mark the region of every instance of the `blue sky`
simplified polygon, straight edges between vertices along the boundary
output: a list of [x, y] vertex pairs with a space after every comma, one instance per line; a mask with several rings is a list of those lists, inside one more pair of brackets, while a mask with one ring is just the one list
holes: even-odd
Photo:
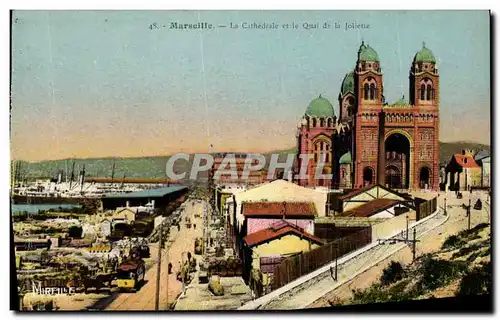
[[[339, 112], [337, 98], [343, 76], [354, 67], [357, 50], [362, 39], [378, 52], [384, 76], [384, 93], [389, 103], [408, 95], [408, 73], [412, 59], [424, 41], [438, 59], [441, 95], [440, 117], [441, 121], [440, 139], [444, 141], [469, 140], [489, 143], [490, 121], [490, 61], [489, 12], [483, 11], [147, 11], [15, 11], [12, 32], [12, 154], [14, 158], [33, 160], [74, 157], [163, 155], [181, 151], [188, 152], [203, 152], [211, 142], [217, 150], [262, 151], [292, 147], [295, 142], [294, 131], [309, 102], [320, 94], [328, 98]], [[244, 22], [307, 23], [340, 22], [340, 30], [250, 30], [223, 28], [211, 30], [151, 30], [147, 27], [154, 22], [167, 25], [173, 21], [188, 23], [206, 21], [217, 25]], [[345, 22], [370, 24], [369, 30], [344, 31]]]

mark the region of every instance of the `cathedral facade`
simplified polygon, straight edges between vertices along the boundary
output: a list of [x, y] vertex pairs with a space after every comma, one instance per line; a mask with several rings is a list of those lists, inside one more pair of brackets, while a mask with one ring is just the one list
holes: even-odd
[[[383, 76], [380, 60], [376, 51], [363, 42], [358, 51], [354, 70], [346, 74], [342, 82], [338, 99], [340, 114], [336, 117], [332, 103], [320, 95], [310, 103], [298, 126], [297, 135], [298, 152], [295, 170], [297, 174], [303, 165], [307, 172], [306, 177], [299, 177], [296, 182], [304, 186], [323, 186], [338, 189], [358, 188], [378, 183], [390, 188], [399, 189], [425, 189], [438, 190], [439, 182], [439, 167], [438, 163], [439, 145], [439, 76], [434, 55], [424, 44], [421, 50], [415, 54], [409, 73], [409, 101], [402, 98], [391, 104], [387, 103], [384, 97]], [[333, 174], [333, 179], [322, 179], [320, 174]], [[317, 170], [322, 162], [323, 171]], [[305, 157], [309, 158], [306, 166]]]

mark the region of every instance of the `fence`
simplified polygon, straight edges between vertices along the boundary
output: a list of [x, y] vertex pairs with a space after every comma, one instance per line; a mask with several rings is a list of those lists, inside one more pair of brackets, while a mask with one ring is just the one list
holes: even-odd
[[271, 285], [273, 291], [298, 278], [311, 272], [344, 255], [371, 243], [371, 227], [367, 227], [360, 231], [326, 244], [318, 248], [283, 260], [279, 265], [274, 268], [273, 279]]
[[416, 220], [418, 221], [430, 215], [436, 211], [437, 209], [437, 197], [434, 197], [433, 199], [425, 201], [421, 203], [416, 206]]

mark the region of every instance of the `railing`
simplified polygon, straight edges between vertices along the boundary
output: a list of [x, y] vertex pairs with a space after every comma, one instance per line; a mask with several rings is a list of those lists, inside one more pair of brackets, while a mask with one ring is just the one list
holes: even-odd
[[302, 276], [312, 272], [317, 269], [342, 256], [371, 243], [372, 232], [370, 226], [357, 232], [342, 238], [336, 240], [316, 249], [283, 260], [274, 270], [273, 274], [272, 289], [275, 290]]

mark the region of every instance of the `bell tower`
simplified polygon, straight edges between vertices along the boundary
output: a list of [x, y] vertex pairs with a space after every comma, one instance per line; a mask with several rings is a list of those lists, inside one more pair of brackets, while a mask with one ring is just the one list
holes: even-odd
[[356, 188], [365, 186], [375, 184], [377, 180], [377, 162], [379, 150], [379, 115], [382, 109], [384, 103], [383, 88], [383, 78], [379, 58], [377, 52], [363, 41], [358, 51], [358, 56], [354, 76], [356, 103], [354, 118], [354, 146], [353, 151], [354, 182], [353, 186]]
[[426, 188], [435, 190], [439, 189], [439, 78], [438, 69], [436, 63], [436, 59], [432, 51], [428, 48], [424, 42], [420, 51], [415, 54], [409, 73], [410, 102], [414, 107], [416, 133], [415, 138], [415, 144], [413, 152], [415, 156], [415, 162], [413, 175], [415, 178], [412, 187], [416, 189], [422, 189]]

